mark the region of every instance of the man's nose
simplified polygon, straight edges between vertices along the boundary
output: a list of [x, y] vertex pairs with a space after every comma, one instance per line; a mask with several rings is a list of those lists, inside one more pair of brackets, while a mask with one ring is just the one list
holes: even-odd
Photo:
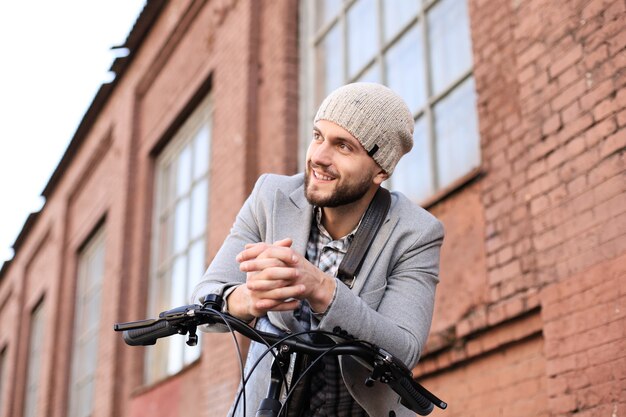
[[332, 161], [332, 150], [327, 141], [320, 142], [322, 143], [313, 145], [314, 147], [311, 157], [311, 161], [315, 164], [325, 166], [331, 165]]

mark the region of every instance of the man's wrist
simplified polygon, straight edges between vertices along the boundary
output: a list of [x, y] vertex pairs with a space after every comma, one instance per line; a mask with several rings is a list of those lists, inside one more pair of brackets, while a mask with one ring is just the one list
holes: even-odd
[[314, 313], [319, 314], [324, 314], [328, 309], [332, 303], [336, 290], [336, 280], [320, 271], [324, 275], [318, 288], [314, 291], [313, 296], [309, 299], [309, 303]]
[[227, 313], [242, 320], [249, 322], [253, 320], [254, 316], [249, 313], [246, 308], [247, 304], [244, 299], [245, 295], [243, 293], [245, 285], [241, 284], [233, 288], [229, 293], [225, 295], [223, 312]]

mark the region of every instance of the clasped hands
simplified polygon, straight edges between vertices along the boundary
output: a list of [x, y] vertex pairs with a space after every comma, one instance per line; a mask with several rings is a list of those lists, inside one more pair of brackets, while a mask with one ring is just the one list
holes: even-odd
[[260, 243], [247, 244], [244, 250], [236, 258], [240, 265], [240, 270], [246, 273], [246, 283], [237, 287], [228, 297], [229, 313], [234, 316], [245, 320], [249, 320], [266, 315], [268, 311], [281, 311], [294, 310], [299, 306], [300, 300], [306, 299], [314, 312], [324, 312], [331, 303], [336, 283], [333, 277], [325, 274], [311, 263], [303, 256], [292, 249], [292, 240], [288, 238], [276, 242], [272, 244]]

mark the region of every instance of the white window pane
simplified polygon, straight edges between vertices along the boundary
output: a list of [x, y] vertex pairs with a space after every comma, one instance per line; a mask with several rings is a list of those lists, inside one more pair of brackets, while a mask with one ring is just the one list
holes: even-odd
[[196, 136], [194, 142], [193, 162], [194, 180], [206, 174], [208, 169], [209, 157], [209, 150], [210, 132], [208, 124], [206, 124], [201, 127]]
[[376, 16], [376, 4], [375, 0], [358, 0], [348, 11], [347, 19], [348, 31], [348, 58], [349, 77], [355, 76], [376, 53], [379, 47], [378, 34], [378, 26]]
[[428, 14], [431, 59], [432, 65], [432, 85], [434, 93], [437, 94], [447, 87], [464, 73], [472, 67], [471, 43], [467, 5], [467, 0], [440, 0]]
[[316, 69], [316, 92], [315, 97], [317, 105], [332, 91], [343, 84], [344, 80], [343, 52], [340, 25], [335, 25], [326, 35], [321, 42], [316, 48], [316, 57], [315, 61]]
[[385, 56], [385, 63], [387, 67], [388, 86], [402, 96], [413, 113], [425, 105], [427, 99], [425, 69], [422, 63], [424, 54], [421, 25], [417, 25], [409, 31], [389, 50]]
[[179, 197], [189, 191], [191, 183], [191, 149], [190, 145], [187, 145], [180, 154], [177, 160], [176, 167], [177, 165], [176, 180], [176, 196]]
[[380, 66], [376, 63], [369, 68], [361, 75], [357, 81], [362, 82], [366, 82], [381, 83], [381, 75]]
[[187, 284], [186, 286], [187, 277], [186, 264], [187, 260], [186, 256], [179, 256], [174, 263], [171, 284], [171, 296], [168, 309], [180, 306], [186, 304], [186, 294]]
[[82, 312], [84, 315], [82, 319], [83, 320], [81, 332], [87, 330], [88, 323], [93, 323], [99, 321], [100, 304], [100, 300], [98, 296], [98, 299], [93, 302], [85, 302], [85, 308]]
[[81, 372], [84, 378], [90, 379], [94, 377], [95, 375], [97, 359], [97, 352], [99, 344], [98, 341], [97, 334], [90, 336], [86, 338], [85, 343], [82, 349], [84, 356], [84, 363], [77, 363], [77, 366], [82, 368]]
[[186, 248], [189, 238], [189, 198], [184, 198], [177, 203], [175, 210], [174, 235], [174, 253], [179, 253]]
[[168, 259], [168, 257], [171, 252], [171, 241], [172, 243], [171, 235], [173, 223], [170, 219], [171, 217], [171, 212], [167, 212], [167, 214], [164, 214], [160, 220], [158, 226], [159, 230], [158, 230], [157, 253], [158, 255], [159, 267], [163, 267], [163, 265]]
[[85, 280], [85, 289], [88, 291], [93, 288], [99, 288], [101, 281], [104, 269], [104, 248], [102, 243], [101, 247], [97, 248], [93, 248], [93, 252], [89, 255], [91, 259], [87, 260], [89, 266], [88, 275]]
[[162, 201], [162, 206], [165, 207], [170, 206], [174, 199], [173, 184], [173, 176], [171, 173], [172, 169], [172, 163], [168, 164], [164, 164], [160, 167], [160, 171], [157, 178], [157, 192], [160, 197]]
[[171, 268], [163, 272], [163, 273], [159, 278], [156, 290], [157, 290], [158, 297], [155, 307], [150, 314], [157, 314], [167, 309], [171, 308], [171, 282], [172, 270]]
[[186, 346], [184, 343], [185, 339], [181, 336], [175, 335], [168, 338], [169, 344], [168, 356], [167, 363], [167, 373], [171, 375], [176, 373], [180, 371], [183, 367], [183, 360], [184, 350]]
[[439, 186], [444, 187], [461, 177], [480, 164], [480, 151], [474, 87], [473, 78], [469, 78], [435, 107], [436, 150], [439, 181]]
[[417, 15], [422, 0], [393, 0], [391, 1], [382, 1], [384, 20], [384, 27], [385, 41], [388, 41], [413, 18]]
[[397, 166], [392, 176], [393, 189], [402, 192], [414, 201], [418, 202], [423, 200], [433, 193], [433, 169], [430, 154], [429, 137], [425, 118], [421, 117], [415, 124], [414, 137], [414, 145], [411, 151], [402, 157]]
[[316, 23], [315, 25], [316, 29], [321, 28], [324, 24], [328, 22], [334, 17], [341, 11], [342, 4], [342, 0], [315, 0], [314, 4], [315, 6], [315, 18]]
[[191, 238], [194, 238], [205, 233], [207, 218], [208, 188], [207, 180], [206, 179], [194, 185], [191, 198], [191, 227], [192, 231]]
[[205, 245], [203, 240], [199, 240], [193, 244], [189, 252], [189, 276], [188, 285], [186, 293], [189, 297], [191, 295], [195, 286], [201, 279], [205, 271]]
[[189, 364], [199, 358], [201, 354], [201, 334], [198, 334], [198, 345], [194, 346], [183, 345], [183, 355], [184, 353], [183, 361], [185, 364]]

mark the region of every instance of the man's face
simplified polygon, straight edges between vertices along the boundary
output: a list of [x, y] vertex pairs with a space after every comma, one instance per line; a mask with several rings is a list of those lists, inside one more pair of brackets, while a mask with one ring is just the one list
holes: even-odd
[[373, 187], [378, 186], [387, 176], [371, 157], [367, 153], [359, 141], [346, 130], [334, 123], [324, 120], [320, 120], [315, 125], [313, 133], [313, 139], [308, 149], [306, 157], [305, 182], [305, 196], [312, 205], [323, 207], [338, 207], [358, 201]]

